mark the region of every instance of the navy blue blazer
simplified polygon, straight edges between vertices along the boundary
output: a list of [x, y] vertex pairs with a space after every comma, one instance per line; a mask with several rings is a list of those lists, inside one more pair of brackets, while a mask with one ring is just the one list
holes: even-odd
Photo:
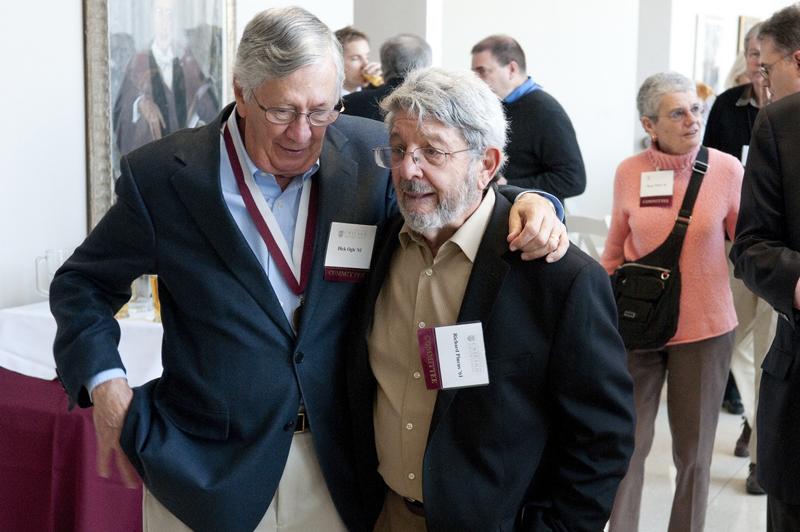
[[800, 94], [793, 94], [762, 108], [754, 125], [742, 188], [740, 208], [735, 241], [730, 255], [735, 267], [735, 274], [757, 295], [772, 305], [779, 314], [776, 335], [762, 365], [763, 372], [760, 387], [757, 417], [758, 444], [757, 469], [758, 480], [768, 495], [787, 504], [800, 505], [800, 463], [796, 458], [800, 441], [800, 365], [798, 358], [800, 351], [800, 313], [793, 305], [795, 286], [800, 276], [800, 155], [797, 150], [800, 145]]
[[362, 285], [323, 281], [323, 264], [331, 221], [376, 225], [396, 211], [388, 172], [373, 164], [371, 148], [388, 143], [383, 125], [362, 118], [343, 116], [327, 130], [316, 178], [319, 184], [319, 206], [313, 264], [298, 336], [294, 335], [265, 274], [226, 207], [220, 189], [220, 127], [233, 108], [229, 105], [212, 123], [196, 129], [180, 131], [122, 157], [115, 204], [56, 275], [50, 291], [51, 308], [59, 326], [54, 347], [58, 373], [73, 405], [90, 406], [84, 383], [100, 371], [122, 366], [117, 347], [120, 331], [113, 314], [129, 299], [131, 281], [143, 274], [158, 274], [164, 334], [162, 348], [163, 376], [136, 389], [120, 442], [148, 488], [170, 511], [195, 530], [251, 531], [263, 516], [275, 492], [285, 464], [302, 395], [323, 474], [344, 523], [352, 530], [368, 529], [358, 495], [346, 396], [343, 356], [349, 341], [343, 323]]
[[[633, 449], [634, 419], [632, 380], [627, 369], [625, 349], [616, 327], [616, 307], [608, 277], [597, 263], [573, 245], [563, 259], [551, 265], [542, 260], [524, 262], [506, 248], [510, 203], [500, 194], [475, 259], [457, 321], [482, 321], [490, 380], [489, 386], [438, 391], [423, 462], [424, 507], [429, 531], [543, 530], [602, 531]], [[366, 339], [372, 324], [374, 305], [398, 242], [397, 235], [404, 221], [398, 216], [389, 222], [377, 249], [361, 315], [354, 327], [354, 355], [348, 359], [348, 379], [360, 478], [373, 520], [381, 508], [385, 487], [377, 471], [378, 462], [374, 442], [373, 411], [376, 383], [369, 367]]]

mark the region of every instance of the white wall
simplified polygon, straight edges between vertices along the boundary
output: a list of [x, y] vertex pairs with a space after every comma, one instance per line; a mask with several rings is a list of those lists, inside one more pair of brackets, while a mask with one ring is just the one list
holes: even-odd
[[428, 0], [406, 0], [402, 3], [367, 0], [354, 0], [354, 26], [369, 36], [371, 45], [370, 58], [376, 61], [380, 58], [378, 52], [382, 42], [399, 33], [412, 33], [427, 39], [426, 31], [427, 11]]
[[470, 48], [480, 39], [493, 33], [506, 33], [516, 38], [525, 51], [529, 74], [564, 106], [574, 125], [587, 169], [587, 189], [582, 196], [567, 200], [570, 211], [600, 216], [610, 211], [613, 173], [620, 160], [629, 155], [632, 142], [631, 121], [634, 115], [633, 106], [635, 85], [638, 6], [637, 0], [612, 0], [605, 2], [526, 0], [493, 1], [491, 10], [485, 8], [485, 0], [444, 0], [443, 65], [456, 68], [470, 68]]
[[[0, 130], [0, 276], [0, 307], [22, 304], [42, 299], [34, 294], [34, 259], [48, 248], [74, 247], [86, 234], [86, 188], [82, 13], [79, 2], [28, 1], [14, 3], [14, 7], [5, 9], [7, 16], [0, 17], [0, 52], [5, 75], [0, 86], [0, 99], [3, 103], [3, 126]], [[47, 16], [41, 16], [46, 7]]]

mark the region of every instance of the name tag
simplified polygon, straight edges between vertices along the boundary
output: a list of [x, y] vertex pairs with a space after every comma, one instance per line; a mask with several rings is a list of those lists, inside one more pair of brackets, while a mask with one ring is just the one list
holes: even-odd
[[481, 322], [471, 322], [457, 325], [418, 329], [417, 333], [419, 346], [419, 352], [427, 389], [434, 390], [479, 386], [489, 384], [489, 378]]
[[324, 279], [328, 281], [349, 282], [359, 282], [364, 280], [369, 270], [377, 227], [373, 225], [367, 225], [332, 222], [327, 247], [324, 267]]
[[749, 145], [744, 145], [742, 146], [741, 159], [742, 165], [746, 165], [749, 151]]
[[662, 171], [642, 172], [640, 182], [640, 207], [652, 206], [670, 207], [672, 202], [674, 179], [674, 173], [671, 169]]

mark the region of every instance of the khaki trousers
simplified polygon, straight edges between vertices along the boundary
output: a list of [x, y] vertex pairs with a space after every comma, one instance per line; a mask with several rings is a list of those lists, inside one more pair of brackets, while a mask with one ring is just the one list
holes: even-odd
[[731, 289], [739, 325], [736, 329], [731, 365], [731, 369], [737, 384], [745, 410], [745, 414], [752, 429], [749, 447], [751, 462], [755, 463], [757, 445], [756, 428], [756, 416], [761, 375], [761, 365], [775, 335], [777, 323], [777, 313], [768, 303], [751, 292], [741, 280], [734, 278], [731, 274]]
[[406, 506], [402, 496], [391, 490], [387, 490], [384, 506], [374, 528], [374, 532], [426, 532], [427, 530], [425, 517], [417, 515], [411, 512]]
[[[264, 516], [255, 529], [256, 532], [346, 532], [346, 528], [341, 520], [330, 496], [317, 459], [310, 431], [294, 435], [282, 477], [273, 499]], [[146, 488], [143, 497], [143, 532], [186, 532], [191, 530], [160, 503]], [[231, 521], [235, 521], [238, 517], [232, 514]]]
[[667, 347], [661, 350], [628, 352], [628, 366], [634, 381], [634, 398], [636, 414], [635, 447], [628, 471], [618, 488], [610, 520], [609, 532], [634, 532], [638, 530], [644, 474], [645, 460], [652, 446], [655, 420], [665, 378], [667, 383], [667, 405], [672, 443], [673, 461], [677, 470], [676, 484], [668, 530], [672, 532], [698, 532], [703, 530], [707, 505], [711, 460], [720, 407], [729, 369], [734, 334], [731, 332], [711, 339]]

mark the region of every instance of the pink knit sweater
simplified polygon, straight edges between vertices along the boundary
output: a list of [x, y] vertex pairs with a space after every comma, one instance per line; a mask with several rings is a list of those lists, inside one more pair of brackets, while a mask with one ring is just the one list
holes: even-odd
[[[739, 205], [743, 168], [736, 158], [713, 149], [709, 149], [709, 169], [703, 180], [693, 211], [692, 218], [684, 241], [679, 263], [682, 285], [678, 330], [668, 345], [699, 341], [721, 335], [734, 329], [737, 324], [730, 288], [725, 245], [725, 232], [733, 240]], [[611, 224], [601, 259], [601, 263], [610, 275], [625, 260], [635, 260], [652, 251], [666, 239], [672, 228], [687, 188], [691, 173], [691, 166], [700, 147], [685, 155], [668, 155], [651, 147], [647, 150], [625, 160], [618, 167], [615, 178]], [[674, 194], [671, 207], [639, 207], [640, 173], [659, 169], [675, 171]]]

